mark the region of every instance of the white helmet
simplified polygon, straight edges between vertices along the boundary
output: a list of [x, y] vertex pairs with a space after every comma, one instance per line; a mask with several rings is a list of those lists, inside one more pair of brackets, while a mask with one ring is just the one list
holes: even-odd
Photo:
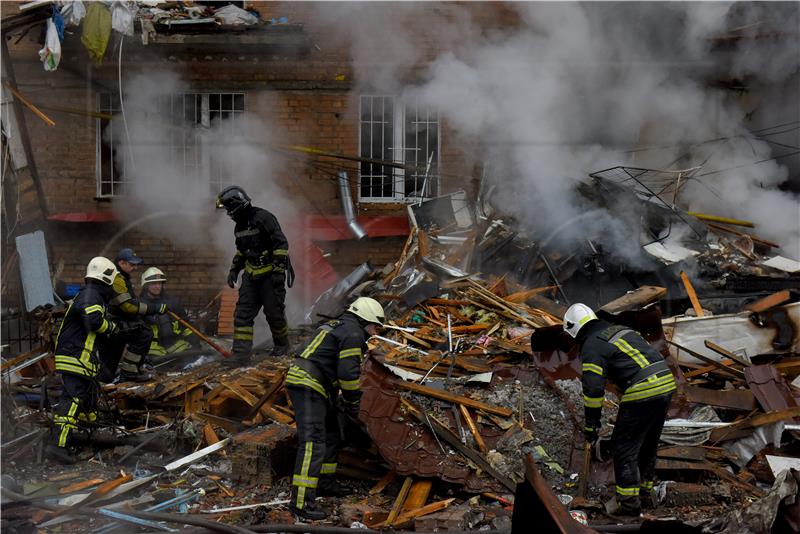
[[584, 325], [593, 320], [597, 320], [597, 317], [590, 307], [582, 303], [577, 303], [570, 306], [565, 313], [563, 321], [563, 329], [574, 338], [576, 338], [580, 330]]
[[156, 267], [150, 267], [144, 271], [141, 276], [141, 286], [144, 287], [147, 283], [162, 282], [166, 282], [167, 280], [165, 274], [161, 270]]
[[104, 257], [95, 257], [88, 263], [85, 278], [89, 278], [97, 280], [109, 285], [113, 284], [114, 280], [118, 273], [118, 271], [114, 263], [110, 260]]
[[359, 297], [348, 307], [347, 311], [352, 313], [369, 323], [381, 325], [385, 319], [384, 315], [384, 311], [380, 303], [374, 299], [367, 297]]

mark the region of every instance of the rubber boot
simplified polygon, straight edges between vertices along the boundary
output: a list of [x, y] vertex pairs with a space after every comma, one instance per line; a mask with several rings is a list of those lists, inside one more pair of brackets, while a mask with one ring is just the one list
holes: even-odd
[[639, 516], [642, 509], [639, 496], [625, 496], [623, 497], [617, 496], [619, 507], [616, 513], [617, 515], [628, 516]]
[[352, 491], [348, 488], [342, 485], [332, 476], [325, 476], [320, 478], [317, 490], [317, 495], [321, 496], [336, 497], [345, 497], [351, 495]]
[[302, 508], [297, 508], [291, 504], [290, 509], [292, 513], [300, 518], [312, 521], [318, 521], [323, 520], [327, 518], [327, 513], [318, 508], [314, 504], [310, 504]]
[[274, 357], [279, 356], [284, 356], [289, 352], [290, 346], [287, 338], [277, 340], [276, 341], [272, 350], [270, 354]]
[[52, 443], [48, 443], [45, 448], [45, 453], [47, 457], [58, 462], [59, 464], [70, 465], [74, 464], [79, 460], [66, 448], [60, 447]]
[[251, 356], [248, 354], [233, 354], [233, 355], [223, 360], [222, 363], [224, 367], [233, 369], [234, 368], [246, 367], [250, 365], [251, 360]]

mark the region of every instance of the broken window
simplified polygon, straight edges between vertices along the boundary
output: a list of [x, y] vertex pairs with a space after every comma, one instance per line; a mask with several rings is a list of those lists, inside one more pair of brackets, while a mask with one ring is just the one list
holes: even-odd
[[[186, 177], [207, 178], [210, 192], [214, 195], [233, 182], [223, 162], [214, 157], [214, 147], [224, 140], [226, 134], [232, 133], [245, 111], [245, 93], [185, 93], [179, 94], [163, 95], [154, 105], [163, 126], [167, 127], [165, 138], [172, 158]], [[129, 182], [123, 171], [126, 155], [118, 146], [119, 140], [114, 138], [114, 132], [108, 119], [98, 118], [97, 139], [97, 157], [96, 168], [98, 197], [111, 197], [124, 195]], [[98, 112], [115, 115], [120, 111], [118, 94], [100, 94], [98, 100]]]
[[[361, 95], [360, 100], [360, 124], [359, 155], [363, 158], [376, 161], [361, 161], [359, 172], [359, 196], [362, 201], [405, 201], [431, 197], [438, 195], [439, 159], [439, 118], [436, 112], [414, 101], [404, 102], [391, 96], [379, 95]], [[403, 164], [406, 168], [399, 168], [380, 163], [391, 162]]]

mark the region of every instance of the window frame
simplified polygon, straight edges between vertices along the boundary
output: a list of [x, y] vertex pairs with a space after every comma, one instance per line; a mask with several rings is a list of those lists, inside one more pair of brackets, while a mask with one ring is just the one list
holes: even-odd
[[[202, 130], [210, 128], [212, 123], [212, 115], [216, 112], [220, 117], [227, 112], [227, 124], [235, 124], [236, 120], [241, 120], [247, 112], [247, 92], [242, 90], [220, 91], [207, 91], [190, 91], [162, 95], [158, 98], [169, 98], [169, 111], [172, 115], [178, 103], [184, 107], [187, 97], [200, 98], [199, 106], [195, 104], [195, 111], [200, 113], [199, 122], [195, 119], [195, 129], [200, 131], [196, 132], [192, 145], [187, 144], [187, 137], [184, 133], [182, 145], [176, 144], [171, 136], [168, 145], [169, 149], [176, 152], [182, 147], [184, 172], [187, 168], [185, 151], [192, 146], [199, 156], [195, 158], [195, 165], [189, 166], [193, 169], [204, 168], [209, 170], [208, 179], [205, 184], [214, 195], [229, 184], [223, 178], [211, 159], [212, 150], [203, 150]], [[103, 175], [104, 162], [103, 157], [103, 136], [107, 127], [111, 125], [111, 121], [97, 117], [95, 122], [96, 130], [95, 173], [96, 199], [126, 198], [127, 192], [116, 193], [117, 188], [125, 188], [130, 181], [118, 176], [115, 163], [119, 157], [128, 157], [124, 154], [114, 158], [114, 145], [113, 127], [110, 131], [111, 179], [107, 180]], [[120, 113], [119, 98], [118, 93], [96, 93], [96, 110], [100, 113], [109, 113], [113, 115]], [[219, 107], [212, 109], [209, 104], [213, 95], [219, 97]], [[227, 96], [231, 97], [231, 109], [223, 108], [223, 99]], [[237, 97], [241, 97], [241, 110], [235, 109]], [[107, 183], [111, 193], [104, 192], [104, 187]], [[108, 99], [109, 106], [103, 106], [103, 99]], [[173, 123], [171, 126], [180, 126]], [[103, 121], [107, 121], [104, 127]]]
[[[405, 191], [406, 169], [391, 167], [393, 182], [393, 195], [380, 197], [370, 196], [362, 196], [361, 191], [362, 178], [360, 165], [358, 171], [358, 199], [359, 203], [382, 204], [411, 204], [435, 197], [439, 194], [441, 178], [441, 145], [442, 141], [441, 128], [441, 120], [437, 112], [435, 122], [437, 126], [435, 163], [431, 161], [431, 167], [436, 169], [436, 173], [431, 175], [433, 179], [429, 183], [426, 188], [428, 195], [424, 197], [412, 196], [407, 196]], [[405, 145], [405, 129], [407, 112], [410, 107], [407, 102], [393, 95], [378, 93], [363, 93], [359, 95], [358, 118], [358, 143], [359, 157], [366, 157], [361, 153], [362, 143], [362, 108], [365, 98], [391, 98], [393, 105], [392, 123], [393, 137], [392, 146], [384, 148], [384, 152], [389, 152], [393, 155], [391, 161], [398, 163], [406, 164], [406, 156], [408, 149]], [[400, 158], [394, 157], [398, 153], [402, 154]]]

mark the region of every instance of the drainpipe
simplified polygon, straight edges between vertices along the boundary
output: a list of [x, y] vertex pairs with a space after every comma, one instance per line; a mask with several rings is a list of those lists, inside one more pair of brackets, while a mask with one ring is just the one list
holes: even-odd
[[368, 237], [366, 232], [357, 221], [350, 190], [347, 173], [344, 170], [337, 173], [339, 183], [340, 195], [343, 211], [348, 227], [357, 240], [361, 240]]

